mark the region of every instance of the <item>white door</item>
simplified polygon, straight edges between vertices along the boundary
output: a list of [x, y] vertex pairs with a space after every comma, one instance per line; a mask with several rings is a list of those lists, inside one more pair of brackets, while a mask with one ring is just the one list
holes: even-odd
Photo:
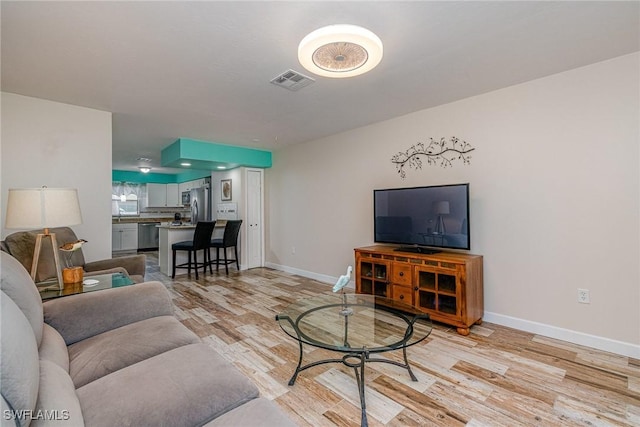
[[255, 169], [247, 169], [247, 222], [246, 226], [247, 234], [247, 243], [246, 247], [247, 253], [247, 268], [254, 268], [263, 266], [263, 196], [262, 190], [263, 174], [263, 170]]

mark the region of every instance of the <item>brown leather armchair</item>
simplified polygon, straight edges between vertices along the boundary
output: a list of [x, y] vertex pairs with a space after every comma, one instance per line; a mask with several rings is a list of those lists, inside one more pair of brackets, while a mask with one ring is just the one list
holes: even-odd
[[[63, 267], [74, 266], [79, 266], [83, 268], [85, 276], [121, 272], [129, 276], [134, 282], [139, 283], [144, 281], [145, 269], [145, 255], [132, 255], [86, 263], [81, 249], [73, 252], [70, 261], [70, 265], [67, 265], [68, 260], [66, 252], [60, 251], [60, 261]], [[5, 238], [0, 248], [14, 257], [30, 272], [32, 263], [35, 244], [37, 234], [44, 232], [41, 230], [15, 232]], [[44, 239], [35, 282], [39, 282], [56, 277], [55, 267], [50, 239]], [[58, 245], [62, 247], [65, 243], [76, 242], [78, 238], [72, 229], [68, 227], [51, 228], [50, 232], [55, 233]]]

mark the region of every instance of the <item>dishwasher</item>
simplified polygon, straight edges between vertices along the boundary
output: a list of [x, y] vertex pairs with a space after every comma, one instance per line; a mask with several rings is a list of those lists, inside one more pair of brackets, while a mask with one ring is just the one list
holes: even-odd
[[144, 222], [138, 224], [138, 251], [151, 250], [158, 250], [159, 244], [159, 230], [157, 226], [159, 226], [161, 222]]

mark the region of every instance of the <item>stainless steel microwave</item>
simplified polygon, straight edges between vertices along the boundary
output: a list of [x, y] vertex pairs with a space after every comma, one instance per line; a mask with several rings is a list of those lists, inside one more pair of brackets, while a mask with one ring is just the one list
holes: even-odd
[[190, 191], [186, 191], [181, 193], [182, 204], [185, 205], [190, 205], [191, 201], [191, 196]]

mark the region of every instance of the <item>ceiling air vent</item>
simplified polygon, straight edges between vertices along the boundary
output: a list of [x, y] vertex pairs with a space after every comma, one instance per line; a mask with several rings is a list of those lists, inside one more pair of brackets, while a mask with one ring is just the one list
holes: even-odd
[[296, 91], [311, 84], [316, 81], [312, 78], [304, 75], [293, 70], [290, 69], [271, 80], [271, 83], [285, 88], [292, 91]]

